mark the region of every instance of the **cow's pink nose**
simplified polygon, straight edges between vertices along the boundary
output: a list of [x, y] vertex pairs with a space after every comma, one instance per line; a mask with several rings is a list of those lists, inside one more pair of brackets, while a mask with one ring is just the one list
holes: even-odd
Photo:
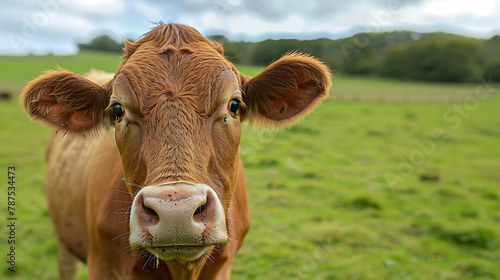
[[227, 234], [225, 226], [225, 217], [223, 208], [215, 192], [206, 185], [195, 185], [183, 182], [145, 187], [136, 195], [132, 207], [130, 223], [131, 230], [130, 241], [133, 247], [198, 246], [223, 245], [227, 242]]
[[182, 190], [172, 190], [164, 190], [159, 193], [152, 193], [140, 194], [136, 201], [137, 205], [136, 212], [139, 223], [144, 228], [154, 232], [156, 226], [181, 225], [181, 230], [196, 230], [200, 227], [204, 227], [204, 225], [209, 224], [214, 215], [215, 205], [213, 195], [209, 192], [196, 190], [192, 191]]

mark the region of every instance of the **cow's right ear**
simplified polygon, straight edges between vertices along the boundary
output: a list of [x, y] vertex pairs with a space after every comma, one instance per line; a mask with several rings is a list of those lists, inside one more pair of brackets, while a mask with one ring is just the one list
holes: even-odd
[[44, 75], [30, 82], [26, 87], [21, 95], [24, 108], [29, 116], [44, 123], [55, 130], [63, 130], [71, 132], [83, 132], [91, 130], [99, 124], [102, 119], [103, 112], [108, 105], [109, 99], [108, 91], [104, 87], [78, 75], [66, 70], [60, 71], [51, 71]]

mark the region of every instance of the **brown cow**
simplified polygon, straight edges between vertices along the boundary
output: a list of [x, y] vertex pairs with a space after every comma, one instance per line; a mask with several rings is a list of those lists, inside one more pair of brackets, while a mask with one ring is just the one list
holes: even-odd
[[220, 45], [205, 38], [192, 28], [175, 24], [160, 24], [135, 43], [125, 42], [123, 61], [112, 79], [102, 86], [68, 71], [52, 71], [31, 82], [21, 94], [25, 109], [30, 116], [53, 128], [55, 132], [48, 141], [46, 186], [50, 213], [59, 239], [59, 266], [61, 279], [74, 279], [80, 262], [87, 262], [90, 279], [229, 279], [232, 262], [250, 226], [246, 186], [239, 150], [242, 121], [247, 121], [256, 128], [277, 128], [287, 126], [313, 109], [326, 96], [331, 84], [328, 67], [308, 55], [293, 53], [282, 57], [253, 78], [241, 74], [224, 56]]

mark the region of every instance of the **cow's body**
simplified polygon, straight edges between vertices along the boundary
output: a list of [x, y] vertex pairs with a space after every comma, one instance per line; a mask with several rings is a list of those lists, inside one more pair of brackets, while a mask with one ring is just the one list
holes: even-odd
[[310, 56], [292, 54], [281, 59], [253, 78], [242, 75], [222, 54], [222, 49], [218, 44], [208, 40], [192, 29], [181, 25], [170, 24], [158, 26], [135, 44], [126, 42], [124, 61], [114, 76], [106, 76], [110, 81], [101, 87], [102, 75], [91, 75], [86, 79], [67, 71], [52, 72], [31, 82], [23, 93], [24, 106], [29, 115], [57, 130], [49, 139], [47, 149], [47, 176], [46, 187], [50, 213], [59, 241], [59, 266], [61, 279], [75, 279], [80, 261], [88, 264], [90, 279], [229, 279], [232, 263], [250, 226], [250, 219], [244, 173], [239, 153], [240, 123], [247, 118], [251, 124], [272, 127], [286, 126], [310, 111], [326, 96], [330, 85], [328, 68]]

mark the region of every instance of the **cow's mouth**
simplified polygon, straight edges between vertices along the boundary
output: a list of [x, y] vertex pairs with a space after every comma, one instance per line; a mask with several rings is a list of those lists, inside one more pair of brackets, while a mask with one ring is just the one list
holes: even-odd
[[173, 245], [169, 246], [160, 246], [150, 247], [144, 248], [159, 258], [163, 260], [167, 260], [178, 259], [182, 261], [192, 261], [197, 260], [207, 253], [207, 249], [212, 246], [203, 245]]

